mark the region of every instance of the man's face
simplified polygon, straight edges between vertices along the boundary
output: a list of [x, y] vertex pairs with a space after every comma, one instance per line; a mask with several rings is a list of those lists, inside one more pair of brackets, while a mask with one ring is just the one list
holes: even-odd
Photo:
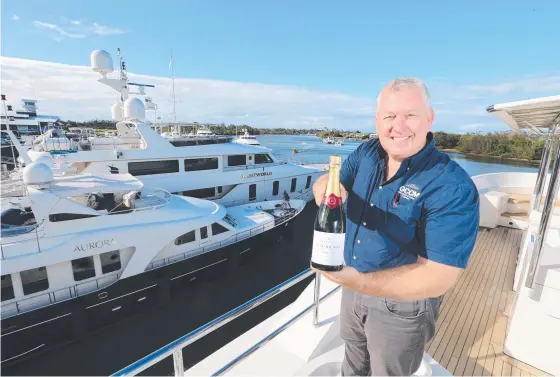
[[394, 91], [383, 89], [376, 114], [376, 128], [380, 142], [391, 158], [400, 161], [417, 153], [425, 146], [427, 134], [431, 127], [433, 120], [433, 110], [429, 109], [423, 98], [422, 92], [419, 88], [413, 87], [409, 87]]

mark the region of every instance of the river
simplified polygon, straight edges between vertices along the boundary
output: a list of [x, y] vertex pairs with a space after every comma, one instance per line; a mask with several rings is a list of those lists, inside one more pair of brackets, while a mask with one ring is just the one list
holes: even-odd
[[[335, 154], [340, 154], [344, 159], [356, 149], [362, 142], [352, 141], [345, 141], [344, 145], [340, 146], [323, 143], [321, 139], [315, 136], [299, 135], [258, 135], [257, 140], [264, 146], [273, 150], [275, 155], [282, 159], [291, 161], [297, 163], [327, 163], [330, 155]], [[471, 176], [490, 173], [503, 172], [537, 172], [538, 168], [527, 163], [513, 161], [499, 162], [492, 158], [475, 156], [468, 156], [458, 153], [448, 153], [451, 159], [455, 161]], [[295, 147], [299, 152], [293, 153]]]

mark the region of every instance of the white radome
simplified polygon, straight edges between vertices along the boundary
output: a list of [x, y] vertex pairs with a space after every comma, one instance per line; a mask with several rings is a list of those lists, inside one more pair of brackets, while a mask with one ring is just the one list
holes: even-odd
[[113, 64], [111, 56], [107, 51], [103, 50], [94, 50], [92, 53], [90, 58], [91, 62], [92, 69], [96, 72], [100, 73], [104, 75], [113, 72]]
[[123, 117], [123, 111], [121, 105], [118, 103], [116, 103], [112, 105], [111, 109], [112, 119], [115, 121], [121, 121]]
[[23, 173], [23, 180], [26, 185], [36, 186], [37, 185], [45, 185], [53, 182], [53, 175], [52, 171], [49, 166], [44, 163], [40, 162], [33, 162], [25, 167]]
[[138, 98], [128, 98], [124, 103], [124, 118], [129, 119], [135, 119], [141, 121], [145, 119], [145, 107], [142, 101]]

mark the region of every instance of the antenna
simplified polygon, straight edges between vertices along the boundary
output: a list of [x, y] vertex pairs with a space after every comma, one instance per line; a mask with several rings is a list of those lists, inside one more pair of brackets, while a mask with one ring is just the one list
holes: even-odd
[[172, 51], [171, 51], [169, 67], [171, 71], [172, 89], [173, 101], [172, 99], [173, 107], [173, 120], [175, 124], [176, 122], [176, 104], [177, 102], [181, 102], [181, 100], [177, 101], [175, 97], [175, 90], [174, 79], [173, 62]]

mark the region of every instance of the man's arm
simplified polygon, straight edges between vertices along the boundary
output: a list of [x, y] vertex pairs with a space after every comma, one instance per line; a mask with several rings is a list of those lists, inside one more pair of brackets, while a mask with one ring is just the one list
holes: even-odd
[[475, 186], [460, 185], [434, 196], [425, 202], [427, 211], [421, 222], [421, 228], [419, 232], [419, 240], [425, 247], [425, 255], [420, 255], [416, 263], [385, 270], [367, 273], [362, 273], [351, 267], [346, 266], [339, 272], [322, 273], [329, 279], [341, 285], [366, 294], [390, 297], [397, 299], [419, 299], [440, 296], [455, 284], [462, 271], [466, 266], [475, 244], [478, 232], [479, 218], [479, 197]]
[[414, 300], [440, 296], [453, 286], [460, 275], [463, 269], [438, 263], [420, 257], [417, 263], [402, 266], [395, 268], [369, 273], [361, 273], [351, 267], [345, 266], [343, 270], [335, 273], [323, 273], [326, 277], [343, 286], [364, 294], [406, 300]]

